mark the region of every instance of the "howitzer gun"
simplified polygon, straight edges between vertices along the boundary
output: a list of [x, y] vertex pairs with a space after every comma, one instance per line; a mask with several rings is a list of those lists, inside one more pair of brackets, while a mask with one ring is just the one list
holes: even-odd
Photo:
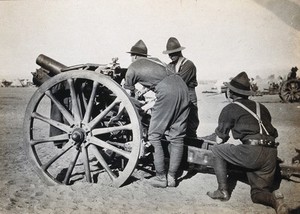
[[[109, 176], [112, 185], [121, 186], [130, 176], [145, 154], [145, 145], [147, 133], [147, 113], [143, 119], [135, 104], [120, 84], [125, 75], [127, 69], [121, 69], [115, 57], [112, 63], [102, 65], [96, 64], [83, 64], [67, 66], [42, 54], [37, 57], [36, 62], [41, 67], [33, 74], [34, 83], [39, 87], [33, 95], [27, 107], [23, 123], [25, 149], [30, 160], [38, 175], [48, 184], [54, 184], [58, 183], [69, 185], [84, 178], [88, 182], [94, 182], [104, 176]], [[212, 167], [212, 153], [208, 148], [214, 144], [199, 138], [186, 139], [186, 160], [191, 163], [199, 164], [208, 167]], [[145, 100], [140, 100], [145, 105], [150, 104], [143, 93], [138, 94], [144, 96]], [[92, 163], [96, 161], [97, 165]]]
[[[41, 66], [33, 75], [33, 81], [38, 88], [27, 105], [23, 126], [25, 152], [37, 173], [47, 184], [62, 184], [69, 185], [84, 179], [88, 182], [100, 182], [119, 187], [125, 183], [142, 160], [148, 152], [144, 149], [149, 147], [147, 141], [147, 130], [149, 123], [150, 114], [144, 112], [149, 108], [145, 108], [142, 116], [132, 99], [121, 86], [121, 81], [125, 76], [127, 69], [121, 68], [117, 62], [117, 58], [114, 58], [112, 63], [104, 64], [82, 64], [71, 66], [66, 66], [42, 54], [37, 57], [36, 63]], [[197, 165], [200, 171], [213, 169], [213, 156], [211, 148], [215, 143], [215, 135], [201, 138], [185, 138], [185, 155], [183, 160], [191, 165]], [[298, 166], [282, 165], [282, 174], [289, 178], [299, 172]], [[148, 104], [146, 99], [141, 103]], [[138, 95], [145, 95], [143, 92]]]
[[118, 83], [120, 84], [121, 80], [125, 77], [125, 74], [127, 70], [126, 68], [121, 68], [119, 63], [118, 62], [118, 57], [112, 58], [112, 62], [107, 64], [96, 64], [92, 63], [80, 64], [71, 66], [67, 66], [45, 55], [41, 54], [37, 57], [36, 62], [36, 64], [40, 65], [41, 67], [35, 70], [37, 71], [33, 72], [32, 71], [33, 78], [33, 82], [36, 86], [40, 86], [41, 85], [52, 77], [62, 72], [70, 71], [75, 70], [89, 70], [97, 72], [95, 73], [103, 74], [110, 77]]

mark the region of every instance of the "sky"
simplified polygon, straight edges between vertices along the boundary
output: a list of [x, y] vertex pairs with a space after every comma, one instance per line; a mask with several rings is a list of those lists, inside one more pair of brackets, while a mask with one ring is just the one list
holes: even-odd
[[250, 77], [276, 75], [286, 75], [294, 65], [300, 67], [300, 0], [154, 0], [42, 0], [21, 0], [17, 1], [0, 1], [0, 79], [31, 78], [31, 73], [39, 67], [35, 62], [39, 54], [44, 54], [67, 66], [88, 63], [104, 64], [111, 62], [112, 57], [118, 57], [121, 67], [127, 68], [130, 63], [130, 57], [127, 51], [141, 38], [146, 44], [150, 55], [158, 58], [167, 63], [171, 60], [163, 52], [166, 48], [166, 44], [169, 37], [176, 37], [182, 46], [187, 47], [183, 51], [183, 55], [194, 62], [197, 68], [197, 75], [199, 80], [227, 79], [236, 75], [242, 71], [246, 71]]

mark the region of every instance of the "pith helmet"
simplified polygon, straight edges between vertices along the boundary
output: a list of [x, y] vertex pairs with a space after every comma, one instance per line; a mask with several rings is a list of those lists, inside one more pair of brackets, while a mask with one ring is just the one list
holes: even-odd
[[140, 40], [133, 46], [132, 46], [131, 50], [128, 52], [127, 53], [140, 55], [144, 56], [148, 56], [147, 52], [148, 52], [147, 48], [145, 44], [142, 40]]
[[178, 52], [185, 49], [185, 47], [182, 47], [179, 42], [175, 37], [170, 37], [167, 42], [166, 49], [167, 50], [163, 51], [163, 54], [169, 54], [173, 53]]
[[249, 96], [253, 94], [253, 92], [251, 91], [249, 78], [248, 77], [246, 73], [247, 72], [241, 72], [228, 83], [228, 82], [223, 84], [226, 86], [232, 91], [241, 95], [244, 95]]

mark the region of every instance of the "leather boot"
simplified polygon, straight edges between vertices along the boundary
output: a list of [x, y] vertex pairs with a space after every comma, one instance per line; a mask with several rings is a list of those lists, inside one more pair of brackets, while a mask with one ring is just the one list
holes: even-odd
[[257, 203], [262, 204], [268, 206], [270, 206], [274, 208], [277, 214], [287, 214], [289, 213], [289, 209], [287, 205], [285, 203], [283, 194], [278, 190], [273, 191], [275, 192], [261, 191], [256, 192], [252, 193], [251, 191], [251, 198], [254, 203]]
[[167, 180], [167, 186], [170, 187], [176, 187], [176, 181], [175, 177], [174, 177], [169, 174], [168, 173]]
[[229, 194], [227, 190], [217, 189], [216, 191], [210, 192], [212, 191], [207, 192], [207, 194], [210, 198], [215, 199], [217, 199], [223, 201], [228, 201], [229, 199]]
[[176, 142], [177, 143], [171, 142], [170, 145], [170, 158], [168, 174], [168, 186], [171, 187], [175, 187], [176, 185], [176, 176], [178, 172], [179, 168], [181, 164], [183, 153], [184, 148], [183, 145], [183, 141], [182, 143]]
[[278, 190], [275, 190], [272, 194], [275, 199], [275, 204], [274, 209], [275, 209], [277, 214], [287, 214], [289, 213], [289, 209], [287, 205], [286, 205], [284, 201], [284, 197], [282, 193]]
[[218, 185], [218, 189], [215, 191], [213, 191], [207, 192], [207, 195], [213, 199], [217, 199], [222, 201], [226, 201], [229, 200], [230, 197], [229, 197], [227, 181], [227, 162], [223, 159], [218, 157], [214, 157], [214, 169], [217, 179]]
[[166, 188], [167, 186], [167, 179], [165, 174], [160, 174], [162, 175], [157, 175], [149, 180], [150, 184], [154, 187], [161, 188]]

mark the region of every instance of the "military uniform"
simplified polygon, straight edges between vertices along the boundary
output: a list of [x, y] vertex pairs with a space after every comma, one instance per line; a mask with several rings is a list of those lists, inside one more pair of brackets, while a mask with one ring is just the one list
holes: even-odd
[[[192, 61], [187, 59], [183, 57], [181, 51], [186, 47], [182, 47], [177, 39], [171, 36], [167, 42], [166, 49], [163, 53], [169, 55], [172, 61], [169, 65], [175, 73], [182, 77], [182, 78], [188, 87], [189, 92], [190, 104], [190, 111], [188, 119], [187, 130], [187, 136], [192, 137], [197, 137], [197, 131], [199, 124], [198, 110], [197, 101], [197, 97], [196, 93], [195, 88], [198, 84], [197, 79], [197, 71], [196, 67]], [[177, 55], [176, 59], [174, 62], [171, 55]]]
[[[251, 114], [235, 103], [231, 103], [223, 109], [219, 117], [218, 126], [215, 131], [215, 132], [224, 142], [228, 140], [229, 136], [229, 131], [231, 131], [234, 139], [240, 140], [241, 145], [223, 144], [212, 147], [212, 151], [214, 155], [225, 160], [227, 162], [248, 169], [247, 175], [249, 183], [251, 187], [251, 196], [255, 198], [255, 195], [265, 191], [268, 193], [272, 191], [275, 171], [276, 170], [277, 150], [274, 143], [270, 146], [266, 145], [251, 145], [251, 141], [254, 142], [259, 141], [262, 139], [266, 142], [275, 142], [275, 139], [278, 135], [277, 131], [271, 123], [271, 117], [269, 112], [266, 107], [260, 104], [261, 114], [261, 119], [269, 134], [268, 136], [265, 132], [261, 136], [258, 122]], [[254, 112], [255, 112], [256, 106], [254, 101], [246, 99], [241, 99], [236, 102], [240, 102]]]
[[133, 91], [136, 83], [139, 83], [145, 87], [155, 91], [156, 101], [152, 110], [148, 134], [148, 140], [154, 147], [154, 163], [157, 177], [159, 180], [158, 184], [154, 183], [153, 186], [160, 187], [167, 187], [166, 170], [164, 159], [164, 154], [161, 140], [164, 134], [166, 134], [166, 139], [170, 141], [170, 161], [168, 169], [168, 176], [172, 177], [173, 182], [168, 184], [174, 186], [175, 186], [174, 179], [182, 159], [183, 151], [183, 142], [186, 132], [187, 120], [189, 112], [189, 106], [188, 89], [184, 81], [179, 76], [169, 72], [161, 61], [156, 58], [141, 57], [132, 62], [127, 71], [125, 78], [124, 88]]
[[240, 141], [241, 144], [235, 145], [231, 144], [219, 144], [212, 147], [212, 152], [214, 156], [214, 170], [217, 178], [218, 188], [216, 191], [207, 193], [212, 199], [229, 200], [228, 186], [227, 181], [227, 163], [244, 168], [246, 171], [248, 180], [251, 187], [251, 198], [254, 203], [258, 203], [273, 207], [277, 213], [288, 213], [288, 209], [286, 205], [283, 201], [283, 197], [279, 191], [274, 191], [273, 185], [277, 162], [277, 145], [274, 140], [278, 135], [276, 128], [274, 128], [271, 122], [271, 116], [268, 109], [263, 105], [247, 98], [253, 93], [250, 88], [249, 78], [245, 72], [241, 72], [229, 83], [224, 84], [229, 88], [229, 95], [234, 101], [223, 108], [219, 116], [218, 125], [215, 131], [217, 139], [221, 139], [223, 143], [227, 142], [229, 138], [229, 132], [231, 131], [233, 138]]

